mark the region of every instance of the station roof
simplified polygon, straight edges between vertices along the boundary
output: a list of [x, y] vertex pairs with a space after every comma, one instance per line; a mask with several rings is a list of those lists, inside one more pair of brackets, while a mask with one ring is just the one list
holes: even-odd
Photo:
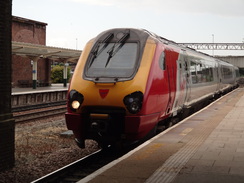
[[48, 46], [34, 44], [19, 42], [12, 41], [12, 54], [14, 55], [18, 55], [31, 58], [49, 58], [53, 60], [63, 60], [66, 62], [77, 62], [80, 56], [82, 51], [81, 50], [77, 50], [61, 48]]

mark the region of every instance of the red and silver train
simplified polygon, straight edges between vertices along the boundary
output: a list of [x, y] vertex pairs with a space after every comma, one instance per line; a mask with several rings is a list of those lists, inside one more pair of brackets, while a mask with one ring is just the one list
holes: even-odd
[[74, 72], [68, 93], [67, 112], [65, 115], [68, 129], [73, 131], [77, 144], [81, 147], [85, 147], [85, 139], [93, 139], [103, 146], [118, 143], [129, 143], [142, 139], [155, 130], [159, 124], [163, 124], [174, 118], [178, 117], [188, 110], [192, 109], [202, 102], [210, 100], [220, 94], [230, 90], [236, 87], [239, 74], [238, 68], [226, 62], [217, 59], [192, 49], [180, 46], [175, 43], [143, 29], [128, 29], [123, 28], [104, 31], [95, 38], [89, 41], [83, 51]]

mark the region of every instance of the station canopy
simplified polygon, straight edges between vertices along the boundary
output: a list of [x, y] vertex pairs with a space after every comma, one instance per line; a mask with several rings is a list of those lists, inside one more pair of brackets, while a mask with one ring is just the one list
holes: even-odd
[[53, 60], [57, 60], [67, 62], [77, 62], [80, 56], [82, 51], [81, 50], [77, 50], [61, 48], [54, 47], [28, 43], [18, 42], [12, 41], [12, 54], [17, 55], [24, 56], [22, 57], [37, 58], [48, 58]]

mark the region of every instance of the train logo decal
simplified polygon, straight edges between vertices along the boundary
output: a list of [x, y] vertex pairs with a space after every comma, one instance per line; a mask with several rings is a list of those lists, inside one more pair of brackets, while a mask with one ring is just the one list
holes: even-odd
[[109, 89], [99, 89], [99, 93], [102, 99], [103, 98], [104, 99], [107, 95], [109, 91]]

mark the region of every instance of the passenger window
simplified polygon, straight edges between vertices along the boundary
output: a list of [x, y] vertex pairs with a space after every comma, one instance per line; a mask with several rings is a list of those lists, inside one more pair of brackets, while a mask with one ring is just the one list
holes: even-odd
[[209, 66], [205, 65], [205, 66], [202, 71], [204, 79], [204, 82], [212, 82], [213, 80], [213, 68], [212, 68]]
[[222, 70], [222, 74], [224, 79], [227, 79], [232, 78], [232, 74], [233, 76], [232, 71], [231, 69], [227, 67], [223, 67]]
[[198, 82], [197, 79], [197, 75], [196, 70], [197, 72], [196, 66], [197, 64], [195, 62], [191, 61], [190, 69], [191, 73], [192, 83], [195, 84]]
[[197, 63], [199, 64], [196, 65], [197, 77], [197, 82], [199, 83], [203, 82], [203, 78], [202, 69], [203, 69], [202, 64]]
[[162, 52], [159, 59], [159, 65], [162, 70], [165, 70], [165, 54], [166, 53]]

